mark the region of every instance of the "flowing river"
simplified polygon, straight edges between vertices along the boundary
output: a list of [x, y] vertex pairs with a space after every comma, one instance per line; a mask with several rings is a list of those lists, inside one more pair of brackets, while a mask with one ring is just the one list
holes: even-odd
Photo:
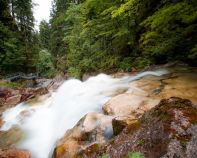
[[3, 119], [5, 122], [0, 131], [6, 131], [15, 126], [21, 129], [25, 135], [23, 139], [17, 143], [16, 148], [25, 149], [31, 152], [33, 158], [47, 158], [51, 157], [54, 148], [57, 141], [63, 136], [66, 131], [71, 128], [86, 114], [90, 112], [101, 111], [102, 107], [111, 97], [115, 95], [119, 92], [124, 91], [129, 89], [129, 83], [133, 81], [141, 78], [148, 75], [160, 76], [168, 73], [167, 70], [159, 70], [155, 71], [149, 71], [140, 73], [134, 76], [127, 76], [120, 78], [113, 78], [110, 76], [103, 74], [90, 78], [83, 82], [79, 80], [72, 79], [65, 81], [57, 91], [52, 93], [52, 96], [41, 102], [37, 103], [33, 106], [26, 103], [22, 103], [13, 108], [9, 109], [3, 113]]

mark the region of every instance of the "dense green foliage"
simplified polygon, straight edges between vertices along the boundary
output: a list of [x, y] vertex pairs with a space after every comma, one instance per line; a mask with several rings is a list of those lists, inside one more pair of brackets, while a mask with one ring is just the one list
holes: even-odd
[[34, 31], [34, 19], [32, 10], [33, 6], [31, 0], [0, 0], [0, 73], [3, 74], [14, 72], [18, 71], [29, 72], [35, 71], [35, 67], [37, 59], [38, 45], [37, 41], [38, 41], [36, 33]]
[[26, 86], [25, 83], [26, 82], [10, 82], [0, 81], [0, 87], [14, 88], [24, 88]]
[[81, 76], [84, 72], [115, 70], [124, 70], [128, 71], [133, 67], [137, 67], [141, 68], [153, 64], [158, 64], [165, 63], [169, 61], [179, 60], [195, 64], [197, 57], [197, 11], [197, 2], [194, 0], [178, 0], [174, 1], [164, 0], [127, 0], [123, 1], [115, 0], [87, 0], [83, 1], [61, 0], [55, 0], [53, 8], [53, 15], [50, 22], [51, 28], [51, 33], [50, 50], [56, 59], [63, 58], [67, 59], [62, 64], [63, 68], [68, 70], [68, 72], [75, 76]]
[[197, 0], [176, 0], [172, 1], [168, 0], [126, 0], [122, 1], [118, 0], [53, 0], [50, 22], [41, 21], [39, 34], [35, 33], [33, 29], [33, 24], [34, 20], [32, 12], [32, 0], [1, 0], [0, 11], [0, 72], [9, 72], [21, 70], [26, 72], [31, 71], [38, 71], [41, 75], [50, 76], [56, 71], [67, 72], [73, 76], [77, 77], [81, 77], [83, 73], [97, 71], [120, 71], [118, 70], [130, 71], [133, 67], [142, 68], [154, 64], [162, 64], [171, 61], [177, 60], [187, 62], [192, 65], [196, 65], [197, 57]]
[[40, 75], [46, 77], [52, 77], [55, 73], [55, 69], [53, 63], [51, 54], [46, 50], [44, 49], [45, 50], [41, 50], [39, 53], [39, 58], [37, 64], [37, 69], [39, 73], [40, 71]]
[[[142, 154], [139, 152], [128, 152], [128, 154], [123, 158], [144, 158], [143, 154]], [[110, 157], [106, 154], [103, 155], [97, 158], [108, 158]]]
[[129, 152], [127, 156], [129, 158], [144, 158], [144, 156], [139, 152]]

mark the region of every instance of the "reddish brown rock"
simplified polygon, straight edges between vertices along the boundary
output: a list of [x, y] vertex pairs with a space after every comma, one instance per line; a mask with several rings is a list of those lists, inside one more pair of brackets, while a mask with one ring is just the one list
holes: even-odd
[[0, 148], [0, 158], [31, 158], [31, 155], [28, 151], [16, 149], [11, 149], [1, 150]]
[[20, 102], [23, 102], [35, 97], [34, 94], [22, 94]]
[[42, 88], [43, 87], [39, 88], [28, 88], [18, 89], [2, 88], [0, 90], [0, 112], [4, 111], [8, 108], [10, 108], [20, 103], [31, 99], [36, 97], [40, 97], [41, 96], [49, 93], [48, 89], [46, 88]]
[[6, 97], [10, 96], [11, 92], [10, 93], [10, 89], [4, 88], [0, 88], [0, 98], [8, 98]]
[[96, 158], [104, 154], [110, 155], [110, 158], [121, 158], [125, 156], [130, 152], [139, 152], [143, 154], [145, 158], [197, 158], [197, 149], [196, 151], [197, 144], [197, 110], [192, 103], [188, 100], [177, 98], [163, 99], [156, 107], [145, 113], [139, 121], [129, 125], [117, 136], [110, 142], [97, 149], [97, 151], [91, 152], [86, 151], [82, 155], [83, 158], [87, 157], [90, 158]]
[[12, 106], [17, 104], [20, 103], [21, 99], [21, 95], [15, 95], [13, 96], [12, 96], [6, 99], [6, 101], [5, 105], [7, 105]]

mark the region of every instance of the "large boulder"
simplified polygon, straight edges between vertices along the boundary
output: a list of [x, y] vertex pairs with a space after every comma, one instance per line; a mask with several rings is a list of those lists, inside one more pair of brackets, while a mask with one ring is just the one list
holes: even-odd
[[29, 152], [24, 150], [15, 149], [11, 149], [1, 150], [0, 148], [0, 158], [31, 158], [31, 156]]
[[129, 115], [133, 114], [131, 115], [138, 117], [146, 111], [151, 109], [153, 107], [158, 104], [159, 100], [155, 99], [152, 99], [148, 97], [140, 95], [136, 95], [124, 93], [114, 97], [107, 102], [103, 107], [103, 110], [106, 114], [111, 115], [122, 116]]
[[71, 158], [80, 157], [80, 154], [87, 150], [92, 150], [90, 151], [97, 149], [98, 146], [105, 143], [112, 137], [113, 133], [111, 122], [113, 117], [104, 115], [99, 113], [90, 113], [85, 116], [85, 117], [81, 119], [73, 129], [67, 131], [64, 136], [58, 143], [55, 149], [53, 154], [54, 158]]
[[[92, 152], [87, 150], [81, 154], [83, 158], [96, 158], [104, 154], [110, 155], [110, 158], [121, 158], [125, 156], [130, 152], [139, 152], [143, 154], [147, 158], [196, 158], [197, 156], [197, 110], [194, 105], [189, 100], [177, 98], [173, 98], [168, 99], [164, 99], [154, 108], [144, 114], [141, 119], [130, 124], [125, 127], [120, 134], [116, 136], [113, 140], [100, 147], [98, 147], [96, 151]], [[115, 127], [117, 124], [114, 124]]]

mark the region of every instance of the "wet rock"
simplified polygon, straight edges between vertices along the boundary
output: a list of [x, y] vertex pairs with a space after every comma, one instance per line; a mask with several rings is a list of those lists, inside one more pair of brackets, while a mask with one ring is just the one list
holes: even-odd
[[130, 116], [120, 116], [118, 117], [117, 117], [112, 120], [113, 134], [116, 136], [122, 132], [124, 128], [125, 128], [130, 125], [136, 122], [138, 120], [134, 118], [136, 117]]
[[20, 103], [36, 97], [38, 97], [49, 93], [48, 89], [40, 87], [41, 88], [31, 88], [15, 89], [6, 88], [0, 89], [0, 113], [6, 110], [7, 109], [12, 107]]
[[5, 98], [0, 98], [0, 106], [6, 105], [5, 104], [6, 101]]
[[11, 95], [9, 94], [11, 93], [9, 89], [5, 88], [0, 88], [0, 98], [6, 98]]
[[113, 131], [111, 126], [111, 122], [113, 117], [104, 115], [99, 113], [90, 113], [80, 120], [74, 128], [66, 132], [64, 136], [58, 143], [54, 151], [54, 158], [58, 158], [69, 157], [69, 158], [80, 157], [80, 154], [87, 150], [95, 151], [97, 148], [97, 146], [99, 146], [104, 143], [108, 141], [109, 137], [110, 139], [113, 134]]
[[87, 73], [83, 74], [82, 79], [81, 77], [82, 81], [85, 81], [89, 79], [90, 77], [95, 76], [99, 74], [99, 72], [89, 72], [91, 73]]
[[46, 88], [41, 88], [43, 87], [39, 88], [41, 87], [37, 88], [30, 88], [26, 89], [25, 94], [33, 94], [34, 96], [47, 94], [48, 93], [48, 89]]
[[26, 93], [22, 94], [20, 102], [22, 102], [26, 101], [35, 97], [34, 94], [24, 94]]
[[3, 158], [31, 158], [31, 156], [29, 152], [24, 150], [14, 149], [8, 149], [4, 150], [0, 149], [0, 157]]
[[167, 98], [171, 97], [175, 95], [178, 97], [191, 100], [192, 102], [197, 103], [197, 83], [196, 85], [197, 77], [197, 73], [183, 72], [185, 73], [174, 73], [170, 78], [162, 80], [165, 86], [164, 87], [162, 91], [157, 95], [155, 95], [156, 97], [161, 98]]
[[145, 92], [143, 93], [148, 95], [145, 95], [156, 99], [163, 99], [171, 97], [176, 95], [178, 97], [191, 100], [192, 102], [197, 103], [197, 86], [196, 82], [197, 78], [197, 70], [196, 68], [184, 67], [175, 67], [175, 68], [168, 69], [170, 73], [166, 75], [158, 77], [156, 76], [148, 76], [136, 81], [134, 81], [130, 83], [131, 91], [128, 93], [135, 94], [136, 94], [136, 88], [140, 89]]
[[[137, 88], [139, 89], [137, 95], [140, 94], [146, 94], [144, 95], [149, 96], [156, 90], [163, 90], [161, 89], [163, 85], [162, 84], [160, 80], [163, 79], [165, 79], [169, 77], [167, 76], [159, 76], [161, 77], [155, 76], [147, 76], [139, 80], [134, 81], [130, 83], [130, 93], [135, 94], [136, 94], [136, 90]], [[140, 90], [142, 91], [139, 91]]]
[[3, 119], [1, 117], [0, 120], [0, 129], [1, 127], [4, 123]]
[[114, 78], [120, 78], [126, 76], [130, 76], [131, 74], [132, 73], [119, 72], [115, 73], [114, 72], [111, 76]]
[[52, 91], [57, 89], [65, 80], [66, 79], [62, 76], [61, 75], [57, 76], [55, 78], [51, 79], [38, 79], [37, 82], [38, 83], [37, 88], [44, 88], [48, 90], [52, 90]]
[[131, 115], [138, 117], [146, 111], [150, 109], [156, 105], [158, 104], [159, 100], [155, 99], [153, 99], [143, 96], [130, 94], [124, 93], [126, 94], [121, 94], [117, 96], [114, 97], [110, 100], [103, 106], [103, 110], [106, 114], [111, 115], [122, 116], [129, 115], [133, 114]]
[[0, 149], [5, 149], [14, 148], [17, 143], [24, 137], [24, 133], [21, 131], [22, 130], [16, 127], [13, 127], [7, 131], [0, 131]]
[[89, 154], [89, 158], [97, 156], [104, 154], [108, 154], [112, 158], [121, 158], [128, 154], [128, 152], [139, 152], [143, 154], [147, 158], [197, 158], [197, 149], [196, 151], [197, 144], [197, 110], [194, 106], [189, 100], [172, 97], [173, 98], [167, 99], [163, 99], [156, 107], [145, 113], [139, 121], [129, 125], [118, 135], [110, 142], [105, 144], [92, 154]]
[[21, 99], [21, 95], [15, 95], [13, 96], [12, 96], [6, 99], [6, 101], [5, 105], [7, 105], [11, 106], [15, 105], [19, 103]]

